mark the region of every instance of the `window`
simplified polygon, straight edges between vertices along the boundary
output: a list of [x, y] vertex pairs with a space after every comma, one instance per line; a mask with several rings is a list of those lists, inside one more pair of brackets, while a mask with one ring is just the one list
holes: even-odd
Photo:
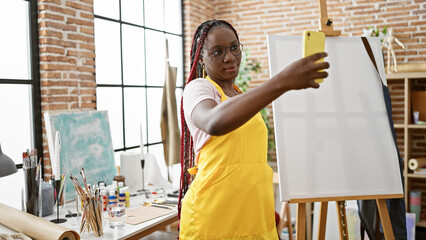
[[139, 148], [141, 141], [141, 133], [146, 152], [153, 153], [161, 164], [164, 159], [160, 127], [160, 115], [165, 72], [165, 41], [168, 40], [170, 65], [178, 68], [176, 97], [179, 105], [183, 87], [183, 48], [181, 0], [94, 0], [95, 24], [96, 70], [97, 92], [97, 110], [108, 110], [113, 144], [116, 153], [115, 160], [119, 161], [119, 153], [130, 149]]
[[[22, 0], [4, 0], [0, 2], [0, 28], [5, 35], [0, 40], [0, 110], [1, 114], [0, 123], [0, 141], [1, 147], [4, 153], [14, 160], [15, 164], [22, 164], [22, 153], [28, 149], [36, 148], [39, 152], [38, 156], [42, 157], [41, 103], [40, 96], [40, 88], [38, 42], [37, 11], [37, 0], [26, 1]], [[18, 173], [0, 179], [0, 187], [3, 191], [0, 194], [1, 202], [7, 205], [21, 209], [21, 190], [24, 185], [24, 175], [22, 169], [18, 169]]]

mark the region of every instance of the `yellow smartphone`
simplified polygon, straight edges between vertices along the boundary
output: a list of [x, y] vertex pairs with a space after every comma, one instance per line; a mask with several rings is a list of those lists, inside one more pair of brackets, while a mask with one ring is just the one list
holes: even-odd
[[[315, 53], [324, 52], [325, 44], [325, 33], [321, 32], [306, 30], [303, 35], [303, 57], [306, 57], [315, 54]], [[319, 83], [323, 83], [323, 79], [315, 79], [315, 82]], [[325, 59], [321, 59], [316, 62], [323, 62], [324, 60]]]

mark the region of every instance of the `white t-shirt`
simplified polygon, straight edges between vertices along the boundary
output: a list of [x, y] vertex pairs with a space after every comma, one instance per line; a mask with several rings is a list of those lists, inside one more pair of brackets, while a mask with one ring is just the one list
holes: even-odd
[[202, 147], [207, 141], [211, 136], [195, 126], [191, 119], [192, 113], [196, 105], [202, 101], [207, 99], [211, 99], [215, 101], [219, 104], [221, 101], [221, 96], [219, 92], [213, 84], [206, 79], [199, 78], [191, 81], [185, 88], [183, 94], [183, 102], [184, 116], [189, 129], [193, 138], [194, 144], [195, 155], [198, 155]]

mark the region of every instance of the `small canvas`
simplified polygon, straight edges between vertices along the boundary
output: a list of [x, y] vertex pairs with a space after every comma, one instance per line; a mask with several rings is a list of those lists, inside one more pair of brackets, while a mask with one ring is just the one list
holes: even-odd
[[59, 166], [60, 164], [60, 173], [65, 175], [66, 183], [64, 191], [66, 200], [71, 200], [75, 198], [75, 188], [70, 179], [71, 174], [78, 179], [81, 184], [83, 183], [80, 172], [83, 167], [86, 174], [87, 183], [92, 185], [103, 180], [106, 184], [110, 184], [116, 173], [114, 158], [114, 150], [112, 145], [112, 141], [108, 116], [107, 111], [81, 111], [81, 112], [49, 113], [44, 114], [48, 139], [49, 151], [51, 155], [52, 164], [55, 156], [54, 148], [55, 136], [56, 131], [60, 131], [61, 146]]

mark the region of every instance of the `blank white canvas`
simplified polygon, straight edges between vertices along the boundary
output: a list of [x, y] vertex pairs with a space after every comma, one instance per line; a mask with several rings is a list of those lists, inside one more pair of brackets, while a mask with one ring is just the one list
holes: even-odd
[[[375, 56], [380, 75], [376, 70], [369, 57], [360, 37], [326, 37], [325, 50], [329, 54], [326, 59], [330, 64], [329, 77], [324, 80], [319, 89], [296, 90], [287, 92], [273, 102], [273, 107], [277, 156], [280, 186], [280, 201], [295, 199], [368, 195], [403, 194], [397, 153], [386, 111], [381, 82], [386, 83], [380, 40], [376, 38], [367, 38]], [[271, 77], [302, 56], [302, 36], [274, 36], [268, 36], [268, 46], [270, 71]]]

